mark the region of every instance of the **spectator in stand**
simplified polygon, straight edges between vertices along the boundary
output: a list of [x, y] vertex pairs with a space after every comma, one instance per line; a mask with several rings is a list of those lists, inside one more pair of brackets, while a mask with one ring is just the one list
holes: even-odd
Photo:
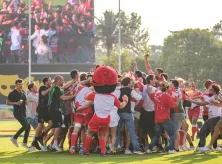
[[19, 23], [15, 21], [14, 23], [13, 21], [13, 27], [11, 29], [11, 33], [10, 31], [9, 37], [11, 37], [11, 54], [8, 59], [8, 63], [18, 63], [19, 59], [19, 57], [18, 53], [21, 48], [21, 41], [22, 37], [19, 30], [20, 26], [19, 28]]
[[40, 37], [41, 39], [40, 34], [40, 25], [39, 24], [35, 24], [35, 31], [30, 37], [30, 38], [32, 41], [32, 49], [31, 47], [32, 55], [32, 62], [36, 62], [36, 56], [35, 51], [38, 46], [40, 42]]
[[48, 37], [44, 35], [41, 38], [41, 40], [39, 45], [36, 50], [37, 58], [37, 64], [47, 64], [51, 63], [52, 57], [52, 53], [50, 47], [48, 45]]

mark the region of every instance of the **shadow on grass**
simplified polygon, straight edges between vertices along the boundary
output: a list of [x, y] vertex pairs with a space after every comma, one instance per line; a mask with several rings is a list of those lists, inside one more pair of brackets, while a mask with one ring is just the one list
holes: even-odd
[[[168, 159], [172, 163], [179, 163], [188, 164], [197, 163], [201, 163], [205, 162], [206, 163], [210, 163], [207, 161], [218, 158], [219, 156], [220, 158], [222, 154], [220, 153], [216, 153], [200, 154], [192, 153], [190, 154], [182, 154], [178, 156], [169, 156]], [[216, 161], [218, 162], [217, 159]]]
[[160, 164], [169, 163], [184, 163], [182, 164], [199, 163], [206, 162], [222, 155], [218, 153], [206, 154], [196, 154], [189, 152], [189, 154], [184, 154], [184, 153], [173, 155], [164, 154], [138, 155], [108, 155], [108, 156], [104, 158], [100, 158], [98, 154], [93, 154], [88, 157], [77, 155], [71, 156], [67, 151], [60, 153], [42, 152], [38, 151], [34, 152], [24, 152], [12, 151], [8, 152], [0, 152], [0, 164], [7, 163], [25, 164], [23, 163], [35, 164], [39, 163], [44, 164], [64, 164], [68, 163], [77, 164], [83, 164], [106, 163], [112, 164], [141, 163], [162, 163]]
[[[12, 163], [21, 164], [28, 163], [32, 164], [36, 163], [47, 164], [64, 164], [68, 163], [77, 164], [85, 164], [103, 163], [116, 164], [133, 162], [134, 163], [141, 163], [145, 162], [147, 160], [151, 160], [155, 158], [159, 158], [161, 156], [159, 155], [154, 154], [148, 155], [147, 154], [141, 155], [109, 155], [104, 158], [102, 158], [97, 154], [93, 154], [88, 157], [83, 156], [79, 155], [75, 155], [73, 156], [69, 155], [68, 151], [67, 151], [60, 153], [42, 152], [38, 151], [34, 152], [22, 152], [14, 151], [12, 152], [0, 152], [0, 163]], [[162, 154], [161, 157], [167, 156], [166, 154]]]

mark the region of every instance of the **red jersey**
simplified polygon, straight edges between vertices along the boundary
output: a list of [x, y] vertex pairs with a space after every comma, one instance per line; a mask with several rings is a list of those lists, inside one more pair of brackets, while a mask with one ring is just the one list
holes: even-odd
[[164, 93], [154, 92], [156, 93], [151, 93], [150, 97], [153, 102], [154, 102], [156, 111], [155, 112], [155, 123], [162, 123], [166, 120], [170, 120], [170, 109], [172, 108], [177, 109], [176, 105], [175, 107], [175, 102], [173, 100], [172, 96], [168, 95], [170, 94]]

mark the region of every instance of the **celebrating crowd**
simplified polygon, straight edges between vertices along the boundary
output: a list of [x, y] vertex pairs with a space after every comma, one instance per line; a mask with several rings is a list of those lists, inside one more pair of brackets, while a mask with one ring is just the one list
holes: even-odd
[[[222, 118], [221, 120], [222, 105], [221, 88], [216, 82], [209, 79], [204, 82], [206, 91], [202, 92], [196, 89], [195, 83], [190, 79], [186, 81], [181, 78], [169, 79], [167, 73], [162, 69], [158, 67], [154, 73], [151, 67], [147, 56], [145, 56], [145, 61], [147, 73], [140, 72], [135, 65], [135, 72], [125, 73], [119, 76], [115, 67], [101, 66], [97, 65], [96, 68], [88, 73], [79, 73], [77, 69], [70, 72], [71, 80], [65, 83], [63, 77], [58, 74], [53, 80], [49, 77], [43, 78], [43, 85], [38, 89], [35, 83], [28, 84], [28, 90], [25, 94], [22, 89], [23, 83], [22, 78], [15, 81], [16, 88], [8, 95], [7, 105], [14, 105], [14, 116], [22, 126], [15, 135], [11, 138], [11, 142], [17, 147], [19, 146], [17, 140], [20, 134], [25, 131], [24, 138], [22, 146], [30, 151], [39, 150], [44, 151], [61, 152], [65, 150], [64, 145], [67, 137], [69, 153], [73, 155], [78, 153], [87, 156], [92, 152], [100, 152], [102, 158], [107, 154], [123, 153], [128, 154], [138, 154], [151, 153], [154, 151], [175, 154], [181, 151], [187, 151], [195, 149], [193, 142], [196, 138], [200, 139], [196, 149], [197, 153], [212, 151], [222, 151], [217, 142], [222, 130]], [[28, 145], [28, 139], [31, 126], [35, 129], [35, 135], [30, 147]], [[204, 123], [199, 131], [197, 123], [202, 112]], [[187, 110], [190, 123], [192, 124], [192, 135], [189, 134], [189, 125], [186, 118]], [[206, 137], [212, 133], [211, 142], [206, 147]]]
[[92, 0], [80, 0], [68, 1], [65, 7], [59, 6], [53, 6], [52, 0], [50, 0], [47, 5], [44, 0], [33, 0], [31, 6], [31, 35], [29, 38], [29, 18], [25, 11], [29, 9], [29, 6], [25, 5], [23, 1], [19, 0], [12, 0], [10, 4], [6, 0], [2, 2], [3, 10], [2, 8], [0, 15], [0, 43], [1, 49], [0, 62], [5, 63], [28, 63], [28, 40], [31, 39], [31, 51], [32, 63], [42, 64], [57, 63], [94, 63], [94, 46], [95, 42], [94, 35], [95, 31], [94, 16], [94, 5]]

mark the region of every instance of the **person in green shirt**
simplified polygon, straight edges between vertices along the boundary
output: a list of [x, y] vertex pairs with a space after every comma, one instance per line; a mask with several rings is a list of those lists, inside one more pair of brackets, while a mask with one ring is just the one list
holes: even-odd
[[58, 143], [58, 139], [61, 133], [61, 127], [63, 123], [62, 119], [62, 115], [64, 111], [64, 101], [74, 99], [77, 93], [73, 95], [68, 96], [64, 95], [64, 91], [62, 88], [62, 87], [64, 84], [64, 80], [62, 76], [57, 75], [54, 79], [54, 84], [51, 88], [49, 94], [48, 107], [49, 105], [50, 114], [52, 118], [54, 131], [54, 141], [53, 148], [59, 152], [63, 151], [62, 150], [59, 146]]

